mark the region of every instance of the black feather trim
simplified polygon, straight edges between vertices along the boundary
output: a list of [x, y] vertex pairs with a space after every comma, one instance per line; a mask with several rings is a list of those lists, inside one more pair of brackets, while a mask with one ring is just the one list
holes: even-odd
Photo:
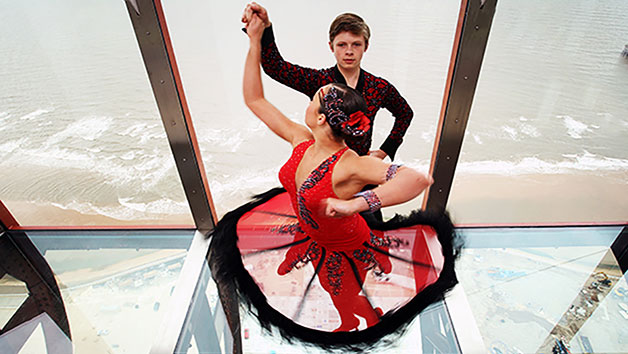
[[220, 221], [210, 235], [211, 239], [209, 255], [209, 261], [213, 277], [219, 282], [230, 282], [234, 285], [243, 304], [247, 305], [250, 312], [257, 317], [262, 328], [271, 331], [275, 327], [288, 342], [300, 341], [330, 350], [339, 349], [358, 351], [372, 349], [374, 345], [385, 346], [394, 344], [417, 315], [428, 306], [442, 299], [445, 293], [453, 288], [457, 283], [454, 265], [462, 247], [461, 238], [456, 234], [452, 223], [447, 213], [433, 213], [422, 211], [415, 211], [407, 216], [397, 216], [386, 222], [379, 221], [374, 218], [367, 218], [367, 222], [372, 229], [385, 231], [420, 224], [432, 226], [437, 233], [444, 257], [444, 264], [438, 279], [424, 289], [406, 304], [383, 315], [378, 323], [363, 330], [344, 332], [330, 332], [312, 329], [299, 325], [269, 305], [265, 296], [245, 268], [237, 245], [238, 237], [236, 232], [239, 219], [247, 212], [286, 191], [282, 188], [274, 188], [262, 194], [255, 196], [252, 201], [226, 214]]

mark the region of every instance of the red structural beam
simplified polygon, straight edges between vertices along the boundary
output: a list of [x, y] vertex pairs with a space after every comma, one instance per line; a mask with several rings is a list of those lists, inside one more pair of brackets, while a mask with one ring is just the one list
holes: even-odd
[[0, 221], [3, 225], [9, 229], [15, 229], [19, 227], [19, 223], [17, 221], [13, 216], [8, 209], [0, 199]]

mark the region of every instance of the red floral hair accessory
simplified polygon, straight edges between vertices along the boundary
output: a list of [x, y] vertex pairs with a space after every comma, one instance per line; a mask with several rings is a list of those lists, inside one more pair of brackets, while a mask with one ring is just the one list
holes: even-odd
[[363, 137], [370, 129], [370, 121], [361, 110], [348, 115], [344, 112], [342, 108], [343, 99], [339, 97], [341, 92], [336, 87], [331, 86], [327, 94], [324, 94], [321, 101], [328, 124], [333, 127], [342, 131], [343, 134], [354, 137]]
[[353, 136], [363, 136], [366, 132], [370, 130], [370, 121], [362, 111], [356, 111], [350, 115], [348, 120], [342, 123], [341, 127], [343, 131]]

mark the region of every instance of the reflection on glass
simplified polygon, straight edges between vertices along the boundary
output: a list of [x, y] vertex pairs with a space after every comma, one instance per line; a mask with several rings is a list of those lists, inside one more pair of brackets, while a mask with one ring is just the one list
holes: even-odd
[[[57, 279], [63, 285], [62, 294], [68, 310], [75, 345], [79, 346], [78, 341], [89, 338], [96, 341], [89, 346], [99, 346], [99, 350], [88, 350], [95, 353], [109, 347], [117, 351], [136, 352], [146, 352], [155, 339], [155, 335], [184, 261], [187, 250], [137, 250], [101, 249], [96, 256], [93, 251], [48, 251], [46, 257], [54, 268], [63, 268], [57, 274]], [[116, 260], [103, 264], [97, 264], [110, 259]], [[129, 332], [134, 332], [133, 337], [129, 336]]]
[[[494, 353], [519, 353], [550, 352], [555, 343], [554, 337], [563, 338], [565, 344], [570, 344], [572, 353], [589, 352], [620, 353], [624, 351], [626, 334], [620, 303], [628, 305], [628, 297], [622, 295], [627, 289], [625, 279], [608, 247], [619, 233], [618, 228], [597, 229], [593, 228], [573, 229], [558, 228], [554, 229], [521, 229], [471, 230], [465, 232], [469, 245], [462, 254], [457, 271], [476, 323], [487, 351]], [[586, 345], [592, 345], [595, 351], [586, 351]], [[605, 278], [608, 282], [600, 285]]]
[[[178, 278], [193, 236], [192, 230], [149, 234], [138, 232], [113, 232], [96, 234], [49, 232], [29, 232], [32, 242], [42, 253], [52, 272], [60, 290], [62, 306], [65, 310], [73, 347], [76, 353], [147, 353], [153, 343], [164, 314], [168, 309], [174, 287]], [[2, 309], [0, 320], [4, 321], [21, 306], [20, 300], [27, 296], [23, 284], [11, 277], [4, 276], [0, 281]], [[59, 322], [58, 310], [46, 313], [53, 319], [38, 318], [28, 335], [41, 323], [43, 327], [43, 338], [48, 342], [51, 327], [50, 323]], [[45, 308], [50, 300], [36, 294], [29, 297], [39, 309]], [[34, 341], [38, 343], [29, 345], [43, 345], [41, 341]], [[34, 277], [42, 277], [41, 273], [35, 273]], [[40, 347], [36, 352], [47, 352]], [[33, 342], [32, 335], [27, 340]]]
[[7, 323], [14, 313], [15, 309], [19, 308], [28, 297], [28, 291], [26, 285], [21, 281], [7, 274], [5, 274], [0, 280], [0, 289], [2, 289], [2, 293], [1, 298], [2, 306], [0, 306], [0, 328], [6, 328]]
[[201, 275], [196, 291], [190, 313], [184, 326], [182, 333], [182, 337], [178, 340], [176, 352], [181, 354], [185, 353], [189, 354], [210, 353], [231, 353], [233, 346], [233, 338], [225, 316], [223, 308], [219, 300], [217, 287], [211, 276], [209, 268], [205, 261]]
[[[191, 113], [195, 126], [214, 201], [219, 214], [223, 214], [269, 188], [278, 186], [277, 170], [291, 153], [290, 146], [277, 139], [243, 104], [241, 82], [245, 56], [248, 49], [248, 38], [241, 30], [240, 21], [246, 2], [193, 1], [162, 1]], [[362, 62], [362, 69], [390, 81], [408, 101], [414, 112], [414, 118], [395, 160], [427, 172], [439, 114], [460, 3], [456, 1], [441, 2], [408, 0], [386, 4], [353, 0], [342, 2], [294, 3], [264, 2], [272, 22], [277, 45], [285, 60], [308, 67], [317, 68], [330, 68], [336, 63], [328, 45], [329, 26], [337, 15], [349, 11], [361, 15], [371, 28], [371, 40]], [[262, 74], [267, 98], [290, 118], [301, 123], [309, 98], [270, 79], [266, 74]], [[379, 148], [392, 129], [393, 119], [388, 110], [382, 109], [377, 114], [373, 146]], [[415, 201], [411, 208], [416, 208], [419, 202]]]
[[462, 151], [450, 200], [450, 208], [458, 222], [576, 222], [625, 220], [628, 200], [616, 196], [628, 194], [628, 153], [625, 143], [628, 132], [628, 59], [620, 55], [628, 39], [628, 2], [621, 0], [613, 0], [603, 3], [584, 1], [500, 1], [494, 18]]
[[626, 346], [628, 346], [628, 326], [624, 325], [618, 325], [613, 331], [601, 331], [600, 328], [604, 328], [610, 323], [624, 324], [628, 319], [628, 284], [625, 276], [617, 281], [610, 290], [609, 294], [594, 313], [584, 324], [576, 335], [569, 344], [573, 348], [572, 353], [585, 353], [590, 352], [609, 353], [625, 351]]
[[0, 76], [3, 82], [0, 89], [0, 197], [21, 225], [96, 225], [140, 223], [149, 224], [193, 224], [153, 96], [124, 1], [85, 1], [67, 0], [56, 2], [29, 0], [0, 3]]

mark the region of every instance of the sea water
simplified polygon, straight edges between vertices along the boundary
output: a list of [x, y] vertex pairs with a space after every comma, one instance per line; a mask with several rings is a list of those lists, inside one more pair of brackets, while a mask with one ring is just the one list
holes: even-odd
[[[125, 220], [157, 218], [189, 212], [124, 1], [68, 0], [56, 2], [32, 0], [16, 1], [0, 1], [0, 200], [30, 202]], [[503, 0], [498, 3], [456, 174], [533, 175], [562, 174], [618, 174], [628, 181], [628, 60], [620, 55], [628, 39], [628, 4], [625, 0], [593, 1], [580, 0], [526, 1]], [[242, 102], [241, 80], [248, 39], [239, 28], [244, 1], [163, 0], [163, 4], [183, 84], [215, 204], [220, 214], [248, 199], [251, 195], [278, 185], [277, 170], [290, 154], [290, 146], [278, 139], [249, 112]], [[279, 48], [286, 59], [313, 68], [332, 67], [334, 60], [328, 46], [327, 29], [334, 16], [347, 10], [364, 16], [373, 33], [362, 68], [393, 83], [414, 109], [414, 118], [395, 160], [427, 172], [438, 121], [460, 5], [457, 1], [403, 1], [385, 2], [363, 1], [269, 1], [264, 4], [269, 10]], [[267, 98], [292, 120], [301, 122], [308, 98], [263, 76]], [[384, 141], [394, 122], [388, 111], [381, 110], [375, 124], [374, 149]]]

